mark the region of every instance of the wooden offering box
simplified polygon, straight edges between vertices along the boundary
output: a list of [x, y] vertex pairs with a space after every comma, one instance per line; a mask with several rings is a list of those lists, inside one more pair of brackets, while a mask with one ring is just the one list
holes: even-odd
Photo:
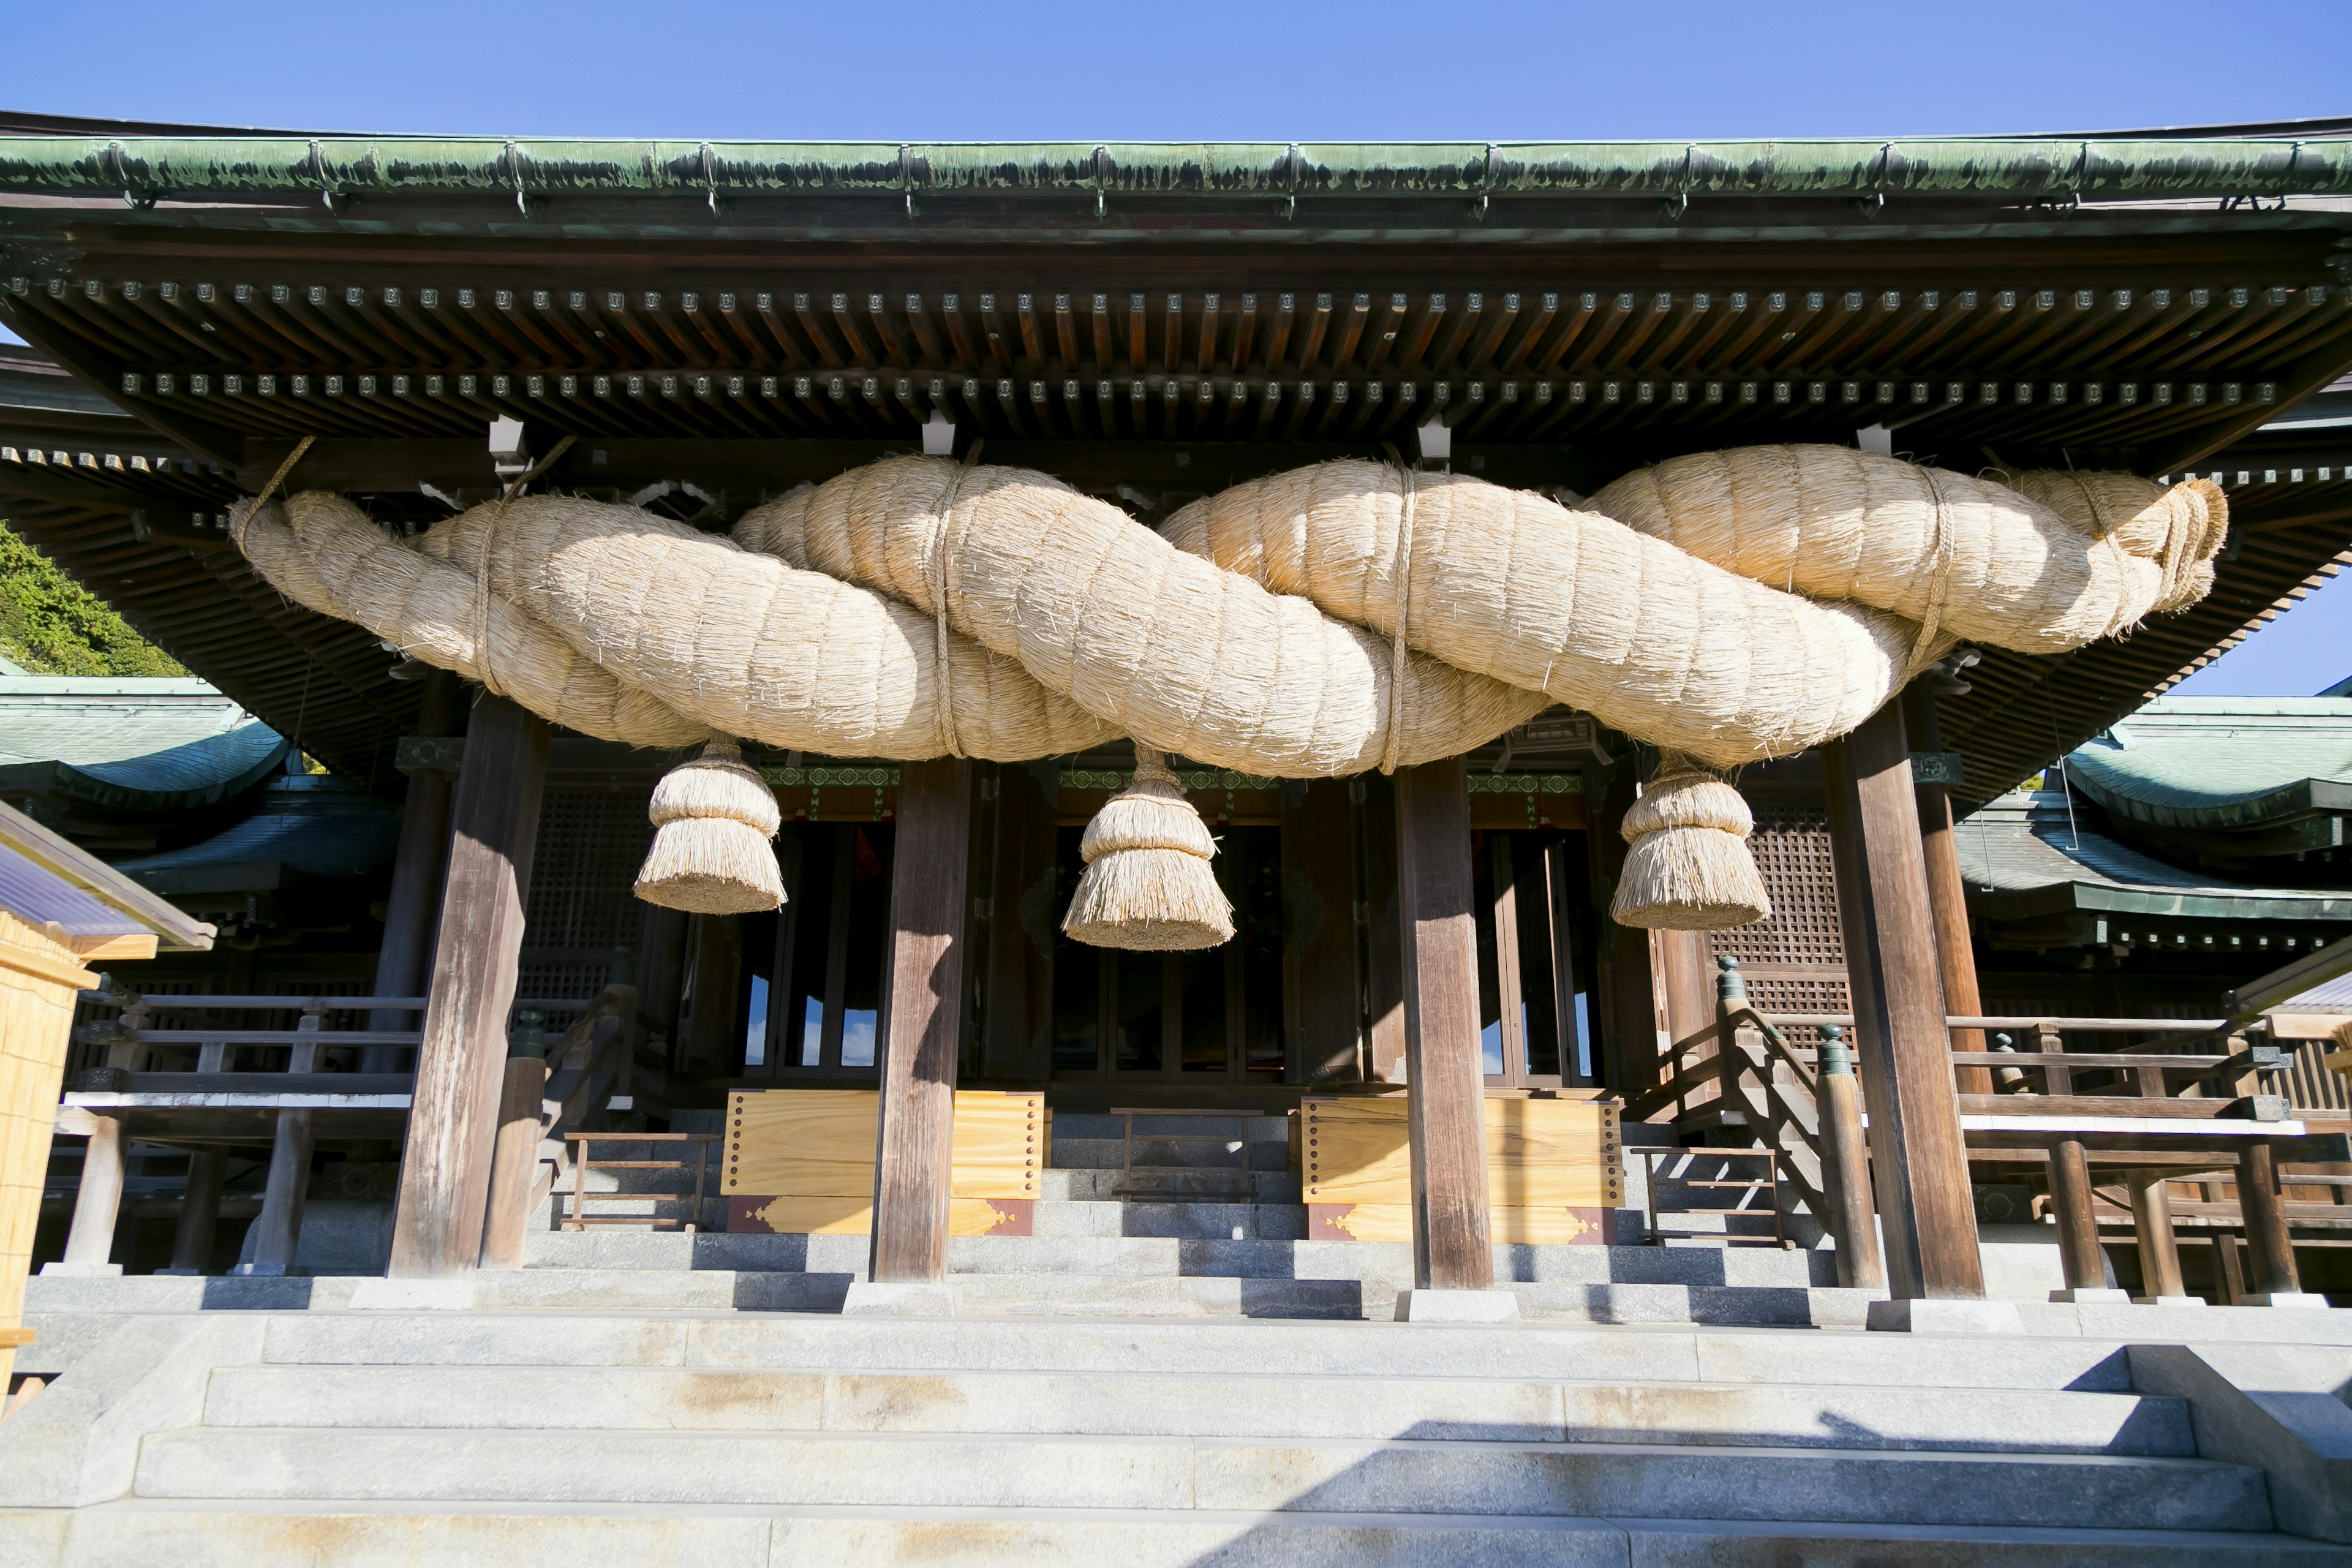
[[[773, 1089], [730, 1094], [722, 1184], [730, 1232], [803, 1234], [868, 1234], [871, 1228], [879, 1094], [874, 1090]], [[956, 1092], [949, 1231], [953, 1236], [1029, 1235], [1048, 1154], [1049, 1119], [1042, 1092], [960, 1091]]]
[[[1497, 1242], [1544, 1244], [1612, 1242], [1615, 1213], [1624, 1199], [1619, 1107], [1580, 1100], [1497, 1097], [1484, 1100], [1492, 1239]], [[1306, 1098], [1300, 1106], [1300, 1161], [1309, 1238], [1325, 1240], [1412, 1241], [1411, 1165], [1406, 1100], [1402, 1096]]]

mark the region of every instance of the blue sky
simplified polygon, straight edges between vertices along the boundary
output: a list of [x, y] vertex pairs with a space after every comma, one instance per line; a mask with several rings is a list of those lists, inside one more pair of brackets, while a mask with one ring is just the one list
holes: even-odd
[[[1119, 4], [862, 5], [414, 2], [391, 5], [112, 1], [101, 8], [0, 0], [0, 34], [10, 41], [6, 102], [20, 110], [275, 128], [516, 135], [884, 140], [1475, 140], [1842, 136], [2082, 131], [2352, 114], [2352, 75], [2343, 64], [2347, 0], [2240, 0], [2236, 5], [1987, 0], [1965, 6], [1799, 3], [1563, 4]], [[2210, 695], [2307, 693], [2352, 673], [2352, 592], [2340, 581], [2183, 687]]]

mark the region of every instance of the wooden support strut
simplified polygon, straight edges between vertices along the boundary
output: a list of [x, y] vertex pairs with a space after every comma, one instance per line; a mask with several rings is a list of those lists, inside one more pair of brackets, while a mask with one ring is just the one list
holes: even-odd
[[2252, 1143], [2239, 1153], [2236, 1184], [2251, 1258], [2250, 1294], [2260, 1296], [2294, 1295], [2302, 1290], [2272, 1149], [2267, 1144]]
[[1870, 1119], [1869, 1136], [1891, 1295], [1897, 1300], [1983, 1297], [1984, 1289], [1969, 1177], [1950, 1064], [1946, 1010], [1905, 727], [1898, 704], [1889, 703], [1844, 740], [1824, 747], [1831, 834], [1857, 1026], [1858, 1067]]
[[1395, 779], [1416, 1289], [1484, 1290], [1493, 1286], [1470, 832], [1465, 761], [1458, 758], [1397, 770]]
[[877, 1284], [934, 1284], [945, 1279], [952, 1159], [953, 1100], [963, 998], [964, 916], [972, 766], [966, 759], [948, 758], [902, 763], [893, 868], [873, 1218], [868, 1278]]
[[115, 1229], [124, 1184], [125, 1169], [122, 1118], [119, 1115], [99, 1110], [91, 1114], [91, 1129], [85, 1148], [80, 1180], [58, 1273], [120, 1273], [120, 1266], [110, 1263]]
[[2127, 1177], [2138, 1250], [2144, 1294], [2158, 1300], [2187, 1296], [2167, 1192], [2166, 1171], [2137, 1168]]
[[544, 720], [506, 699], [485, 696], [475, 707], [453, 805], [452, 840], [402, 1170], [389, 1272], [394, 1278], [439, 1278], [464, 1273], [478, 1267], [505, 1070], [507, 1015], [513, 1002], [545, 775], [549, 727]]
[[1818, 1108], [1823, 1182], [1834, 1207], [1835, 1263], [1841, 1287], [1880, 1290], [1886, 1280], [1871, 1194], [1867, 1143], [1863, 1124], [1860, 1090], [1842, 1029], [1832, 1025], [1824, 1028], [1818, 1057]]
[[2093, 1191], [2084, 1148], [2081, 1141], [2069, 1139], [2054, 1142], [2049, 1156], [2051, 1194], [2064, 1280], [2068, 1290], [2104, 1289], [2106, 1282], [2105, 1265], [2093, 1207]]
[[[1915, 799], [1920, 820], [1923, 854], [1946, 1003], [1955, 1016], [1978, 1016], [1982, 1011], [1949, 791], [1944, 784], [1915, 783]], [[1940, 752], [1941, 746], [1935, 681], [1940, 678], [1932, 671], [1906, 692], [1905, 700], [1913, 745], [1921, 751]], [[1958, 1069], [1958, 1089], [1962, 1093], [1994, 1093], [1990, 1069], [1966, 1066]], [[1950, 1032], [1951, 1048], [1980, 1052], [1988, 1050], [1987, 1034], [1982, 1029], [1957, 1029]]]
[[173, 1255], [168, 1273], [197, 1275], [205, 1273], [217, 1231], [226, 1154], [216, 1149], [191, 1150], [180, 1217], [176, 1227]]

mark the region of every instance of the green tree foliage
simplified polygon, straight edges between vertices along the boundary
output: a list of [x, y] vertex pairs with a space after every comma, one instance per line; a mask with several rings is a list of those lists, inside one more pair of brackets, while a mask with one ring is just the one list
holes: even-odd
[[53, 563], [0, 522], [0, 654], [35, 673], [76, 676], [185, 677], [189, 671], [132, 630], [111, 608], [72, 580]]

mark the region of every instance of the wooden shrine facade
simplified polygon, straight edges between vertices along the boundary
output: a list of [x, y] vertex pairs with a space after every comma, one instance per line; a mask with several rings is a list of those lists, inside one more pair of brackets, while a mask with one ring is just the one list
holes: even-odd
[[[1926, 461], [2234, 474], [2262, 427], [2352, 367], [2352, 142], [2229, 135], [2011, 142], [1536, 147], [868, 148], [112, 136], [21, 121], [0, 142], [0, 319], [78, 382], [82, 403], [0, 416], [0, 484], [13, 523], [176, 656], [341, 773], [408, 801], [375, 995], [425, 998], [393, 1269], [442, 1275], [479, 1261], [510, 1003], [535, 984], [583, 998], [622, 945], [678, 1104], [734, 1081], [874, 1082], [882, 1089], [874, 1279], [936, 1278], [955, 1085], [1042, 1084], [1056, 1096], [1292, 1096], [1314, 1086], [1404, 1081], [1413, 1126], [1421, 1284], [1475, 1289], [1488, 1273], [1479, 1102], [1486, 1087], [1633, 1089], [1707, 970], [1705, 943], [1630, 931], [1600, 919], [1623, 854], [1615, 830], [1650, 761], [1621, 736], [1510, 736], [1477, 756], [1349, 781], [1185, 780], [1218, 832], [1242, 935], [1218, 953], [1172, 959], [1077, 951], [1057, 938], [1078, 826], [1127, 764], [1117, 752], [1024, 767], [761, 755], [789, 822], [779, 844], [793, 899], [772, 919], [688, 921], [608, 898], [645, 841], [629, 798], [660, 760], [621, 765], [595, 801], [562, 785], [570, 740], [513, 707], [423, 679], [366, 634], [289, 606], [236, 556], [222, 519], [311, 438], [288, 485], [352, 493], [379, 520], [412, 530], [497, 492], [491, 421], [518, 421], [542, 484], [643, 505], [715, 531], [760, 500], [936, 437], [1052, 473], [1150, 521], [1242, 478], [1385, 448], [1572, 500], [1645, 460], [1753, 442], [1868, 440]], [[1931, 717], [1889, 708], [1824, 755], [1819, 784], [1759, 802], [1781, 920], [1750, 937], [1758, 985], [1827, 1000], [1835, 950], [1857, 1027], [1896, 1295], [1979, 1292], [1944, 1021], [1955, 934], [1936, 900], [1912, 754], [1956, 757], [1962, 808], [2006, 788], [2229, 639], [2338, 559], [2352, 476], [2317, 458], [2253, 482], [2213, 595], [2184, 615], [2057, 659], [1990, 651]], [[549, 893], [566, 841], [594, 896]], [[1812, 811], [1837, 847], [1825, 899]]]

